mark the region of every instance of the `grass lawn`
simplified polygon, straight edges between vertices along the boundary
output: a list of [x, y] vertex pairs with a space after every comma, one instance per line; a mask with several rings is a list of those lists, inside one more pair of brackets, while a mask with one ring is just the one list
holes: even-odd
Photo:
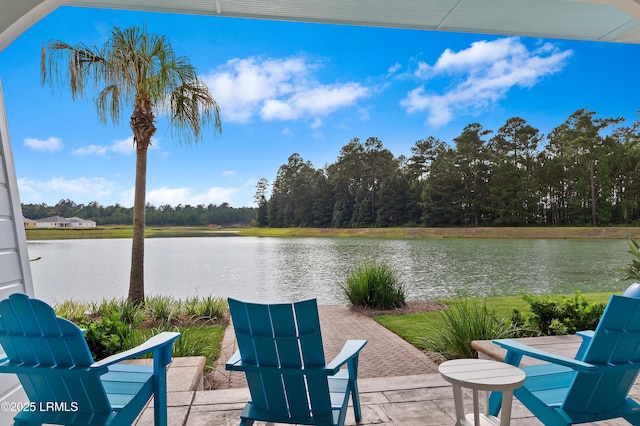
[[[381, 315], [374, 317], [376, 321], [421, 350], [430, 350], [428, 342], [436, 337], [436, 330], [442, 328], [443, 322], [442, 316], [439, 311], [423, 313], [398, 315]], [[495, 311], [497, 315], [510, 319], [513, 308], [525, 312], [529, 312], [529, 304], [519, 296], [509, 296], [507, 297], [494, 297], [486, 299], [486, 305], [489, 310]], [[584, 296], [589, 303], [607, 303], [611, 293], [585, 293]], [[439, 302], [449, 305], [456, 303], [456, 300], [439, 300]], [[563, 295], [553, 295], [552, 299], [561, 299]], [[574, 295], [566, 295], [566, 297], [571, 297]]]
[[[206, 358], [205, 367], [205, 373], [212, 370], [221, 352], [221, 344], [227, 324], [213, 324], [215, 325], [197, 326], [179, 326], [175, 328], [168, 328], [167, 331], [179, 331], [181, 335], [174, 344], [173, 357], [186, 356], [203, 356]], [[134, 329], [135, 337], [132, 339], [139, 342], [144, 342], [155, 334], [159, 330], [143, 329]]]
[[523, 238], [534, 239], [573, 239], [598, 238], [625, 239], [627, 235], [635, 236], [640, 234], [640, 228], [636, 227], [470, 227], [448, 228], [427, 228], [423, 227], [409, 228], [398, 228], [238, 228], [238, 235], [249, 236], [274, 237], [355, 237], [405, 239], [424, 238], [508, 238], [519, 239]]
[[[149, 238], [166, 237], [197, 237], [222, 236], [295, 237], [351, 237], [404, 239], [427, 238], [484, 238], [573, 239], [598, 238], [625, 239], [627, 235], [640, 238], [640, 228], [636, 227], [471, 227], [449, 228], [290, 228], [254, 228], [250, 227], [228, 228], [221, 228], [213, 226], [187, 226], [183, 227], [171, 226], [164, 227], [146, 226], [145, 236]], [[94, 229], [26, 229], [27, 240], [75, 239], [94, 238], [132, 238], [132, 226], [101, 226]]]
[[[103, 226], [92, 229], [27, 229], [26, 234], [27, 240], [46, 240], [69, 239], [91, 239], [114, 238], [132, 238], [132, 226]], [[235, 235], [238, 233], [233, 230], [225, 230], [215, 227], [200, 226], [192, 227], [155, 227], [147, 226], [145, 229], [145, 237], [149, 238], [168, 237], [199, 237], [218, 236]]]

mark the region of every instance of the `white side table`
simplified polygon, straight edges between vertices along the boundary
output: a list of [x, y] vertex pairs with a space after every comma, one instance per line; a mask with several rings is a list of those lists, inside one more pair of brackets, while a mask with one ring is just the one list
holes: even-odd
[[[486, 425], [497, 426], [510, 426], [510, 421], [513, 390], [522, 386], [526, 377], [525, 373], [520, 369], [509, 364], [490, 360], [478, 359], [457, 359], [444, 362], [439, 367], [439, 371], [444, 379], [453, 385], [454, 398], [457, 421], [456, 426], [482, 426]], [[491, 391], [499, 391], [503, 392], [500, 418], [488, 415], [488, 409], [487, 396], [485, 396], [485, 414], [479, 413], [478, 390], [486, 391], [487, 395]], [[470, 388], [473, 392], [473, 414], [465, 414], [461, 387]]]

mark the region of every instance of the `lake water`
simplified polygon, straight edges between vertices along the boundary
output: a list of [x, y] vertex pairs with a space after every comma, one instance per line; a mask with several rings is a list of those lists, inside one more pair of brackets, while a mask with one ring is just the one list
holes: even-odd
[[[314, 297], [322, 304], [346, 303], [339, 289], [349, 271], [365, 260], [387, 261], [400, 272], [410, 300], [443, 298], [461, 295], [478, 296], [513, 295], [530, 292], [535, 294], [610, 291], [623, 291], [629, 283], [619, 281], [620, 275], [613, 269], [623, 267], [630, 260], [625, 240], [523, 240], [501, 239], [431, 239], [397, 240], [349, 238], [269, 238], [247, 237], [205, 237], [201, 238], [158, 238], [146, 240], [145, 289], [147, 295], [159, 294], [185, 298], [195, 295], [230, 296], [246, 300], [270, 302], [285, 301]], [[131, 239], [91, 239], [79, 240], [32, 241], [28, 245], [30, 258], [42, 257], [31, 265], [36, 296], [53, 304], [66, 299], [95, 300], [126, 297], [128, 288]]]

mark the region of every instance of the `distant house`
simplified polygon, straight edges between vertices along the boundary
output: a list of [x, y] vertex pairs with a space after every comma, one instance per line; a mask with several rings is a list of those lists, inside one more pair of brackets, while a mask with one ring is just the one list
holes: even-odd
[[36, 220], [36, 228], [66, 228], [68, 224], [68, 220], [60, 216], [51, 216], [46, 218]]
[[[44, 228], [48, 229], [57, 228], [64, 228], [85, 229], [96, 228], [96, 222], [91, 220], [85, 220], [77, 217], [67, 218], [59, 216], [52, 216], [43, 219], [27, 222], [28, 219], [25, 219], [25, 228]], [[36, 222], [34, 227], [31, 222]]]
[[34, 220], [23, 217], [23, 221], [25, 229], [31, 229], [36, 228], [37, 224], [38, 223]]
[[96, 222], [91, 220], [85, 220], [81, 218], [77, 217], [72, 217], [68, 219], [70, 228], [96, 228]]

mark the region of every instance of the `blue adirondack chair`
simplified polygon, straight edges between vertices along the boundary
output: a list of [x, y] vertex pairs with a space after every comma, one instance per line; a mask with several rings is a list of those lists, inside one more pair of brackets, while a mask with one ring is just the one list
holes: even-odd
[[[358, 354], [366, 344], [366, 340], [348, 340], [341, 351], [329, 364], [325, 363], [317, 304], [315, 299], [295, 303], [275, 304], [258, 304], [229, 299], [229, 307], [239, 349], [225, 365], [228, 370], [245, 372], [251, 398], [242, 411], [240, 425], [251, 425], [256, 421], [312, 425], [344, 425], [349, 396], [351, 394], [356, 421], [360, 421], [361, 413], [357, 382]], [[341, 369], [346, 363], [347, 369]]]
[[[43, 301], [16, 293], [0, 302], [0, 344], [6, 355], [0, 362], [0, 373], [16, 373], [30, 401], [14, 418], [15, 425], [39, 425], [44, 424], [77, 425], [131, 425], [153, 394], [155, 425], [167, 425], [166, 366], [170, 363], [173, 342], [181, 333], [167, 332], [158, 334], [136, 348], [94, 362], [82, 330], [71, 322], [56, 316], [54, 310]], [[120, 361], [153, 352], [153, 366], [121, 364]]]
[[[634, 425], [640, 425], [640, 404], [627, 395], [640, 371], [640, 299], [621, 296], [612, 295], [595, 332], [577, 333], [584, 338], [575, 358], [559, 356], [508, 339], [493, 341], [507, 350], [505, 362], [518, 366], [523, 354], [546, 362], [542, 364], [522, 367], [527, 376], [524, 385], [514, 391], [514, 395], [543, 423], [548, 426], [578, 424], [610, 419], [624, 419]], [[492, 394], [490, 400], [490, 413], [496, 415], [499, 409], [500, 394]]]

